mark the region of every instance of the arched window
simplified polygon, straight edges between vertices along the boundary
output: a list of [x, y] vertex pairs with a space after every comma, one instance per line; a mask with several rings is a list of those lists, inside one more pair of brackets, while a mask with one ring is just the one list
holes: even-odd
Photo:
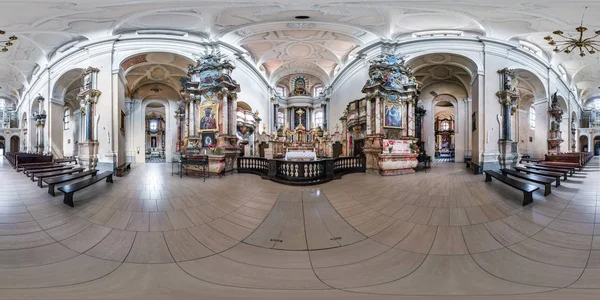
[[64, 112], [64, 116], [63, 120], [64, 124], [64, 130], [69, 130], [70, 128], [70, 110], [68, 107]]
[[153, 132], [157, 132], [158, 130], [158, 120], [151, 120], [149, 126], [150, 131]]
[[534, 106], [530, 107], [529, 116], [529, 124], [531, 129], [535, 129], [536, 118], [536, 114]]
[[442, 122], [441, 120], [440, 129], [442, 131], [449, 131], [450, 129], [450, 121], [448, 120], [443, 120]]
[[285, 92], [285, 88], [286, 87], [278, 85], [280, 86], [276, 86], [276, 91], [277, 95], [281, 97], [285, 97], [286, 91]]
[[323, 128], [323, 121], [324, 115], [322, 110], [320, 110], [315, 112], [314, 123], [315, 127], [319, 127]]
[[320, 97], [323, 92], [323, 87], [319, 85], [314, 88], [314, 92], [313, 96], [316, 97]]
[[285, 114], [283, 112], [279, 111], [277, 114], [277, 126], [278, 128], [285, 124]]

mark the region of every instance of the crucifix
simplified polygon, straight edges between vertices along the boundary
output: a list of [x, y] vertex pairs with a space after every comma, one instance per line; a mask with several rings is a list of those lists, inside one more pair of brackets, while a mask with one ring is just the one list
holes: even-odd
[[305, 113], [302, 109], [298, 109], [296, 112], [296, 113], [298, 117], [298, 123], [299, 125], [303, 125], [304, 126], [303, 118], [303, 114]]

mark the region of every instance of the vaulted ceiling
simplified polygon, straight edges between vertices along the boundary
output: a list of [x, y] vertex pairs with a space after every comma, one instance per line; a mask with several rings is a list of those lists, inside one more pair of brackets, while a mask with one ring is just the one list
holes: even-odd
[[[526, 41], [541, 49], [540, 57], [556, 66], [561, 65], [566, 71], [569, 80], [585, 98], [600, 96], [600, 53], [581, 58], [576, 54], [555, 54], [542, 38], [557, 28], [571, 34], [579, 24], [583, 7], [588, 6], [584, 25], [593, 30], [600, 30], [600, 2], [591, 0], [572, 2], [568, 1], [532, 0], [528, 1], [510, 0], [499, 1], [495, 0], [461, 1], [448, 0], [430, 1], [379, 0], [371, 1], [332, 1], [328, 0], [284, 1], [233, 0], [223, 1], [177, 0], [172, 1], [154, 0], [137, 1], [107, 0], [100, 1], [82, 0], [62, 1], [58, 0], [32, 1], [3, 0], [0, 12], [0, 30], [6, 30], [8, 35], [16, 34], [19, 38], [7, 53], [0, 53], [0, 96], [17, 100], [36, 74], [53, 60], [81, 41], [92, 40], [108, 36], [148, 31], [165, 30], [183, 33], [207, 40], [222, 40], [248, 52], [249, 56], [272, 83], [279, 77], [299, 71], [317, 76], [327, 83], [336, 75], [337, 70], [353, 58], [353, 53], [377, 39], [393, 40], [414, 38], [414, 34], [425, 34], [441, 30], [457, 30], [464, 35], [483, 36], [511, 42]], [[306, 16], [310, 19], [298, 20], [295, 16]]]

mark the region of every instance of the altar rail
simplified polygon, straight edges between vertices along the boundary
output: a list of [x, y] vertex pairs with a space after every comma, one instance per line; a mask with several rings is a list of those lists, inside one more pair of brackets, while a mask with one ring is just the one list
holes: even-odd
[[267, 179], [284, 184], [293, 185], [308, 185], [324, 183], [339, 178], [348, 173], [358, 173], [366, 171], [366, 159], [363, 157], [343, 157], [332, 159], [321, 159], [313, 161], [289, 161], [277, 159], [269, 159], [253, 157], [238, 157], [238, 173], [249, 173], [259, 175], [264, 179]]

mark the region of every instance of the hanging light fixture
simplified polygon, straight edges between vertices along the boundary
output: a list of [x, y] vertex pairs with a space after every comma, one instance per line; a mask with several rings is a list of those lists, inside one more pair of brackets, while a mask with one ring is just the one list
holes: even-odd
[[583, 38], [583, 33], [589, 29], [583, 26], [583, 22], [585, 10], [589, 7], [585, 7], [583, 11], [580, 26], [574, 29], [579, 33], [579, 38], [572, 38], [565, 36], [563, 31], [559, 30], [555, 31], [552, 33], [559, 36], [567, 40], [554, 40], [552, 36], [549, 35], [543, 38], [548, 42], [549, 45], [556, 47], [552, 50], [555, 52], [563, 52], [569, 54], [574, 50], [578, 48], [580, 52], [579, 56], [584, 57], [586, 54], [586, 50], [588, 54], [594, 54], [598, 51], [600, 51], [600, 41], [594, 39], [600, 36], [600, 30], [595, 31], [595, 35], [591, 37], [587, 38]]
[[[11, 36], [7, 39], [9, 40], [0, 41], [0, 43], [4, 43], [4, 47], [0, 49], [0, 51], [4, 53], [8, 51], [8, 47], [13, 46], [13, 41], [17, 40], [18, 38], [14, 35]], [[6, 33], [5, 31], [1, 30], [0, 31], [0, 36], [5, 35]]]

